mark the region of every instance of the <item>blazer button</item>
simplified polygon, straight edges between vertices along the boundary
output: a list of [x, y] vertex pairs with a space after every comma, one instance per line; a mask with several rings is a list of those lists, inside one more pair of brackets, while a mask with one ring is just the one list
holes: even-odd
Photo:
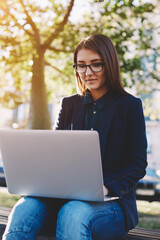
[[120, 193], [120, 194], [124, 195], [122, 194], [126, 194], [126, 191], [125, 190], [121, 190]]

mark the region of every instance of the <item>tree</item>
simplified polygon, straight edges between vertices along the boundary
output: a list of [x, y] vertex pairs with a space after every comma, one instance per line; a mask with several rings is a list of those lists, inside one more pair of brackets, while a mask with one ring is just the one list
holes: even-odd
[[[71, 51], [70, 47], [66, 48], [66, 44], [62, 45], [64, 41], [62, 37], [65, 27], [67, 23], [74, 4], [74, 0], [69, 1], [68, 6], [52, 0], [45, 1], [41, 7], [36, 1], [26, 0], [2, 0], [0, 3], [1, 7], [0, 14], [1, 27], [2, 35], [0, 41], [2, 52], [4, 49], [5, 53], [2, 60], [6, 63], [5, 70], [10, 71], [14, 80], [14, 87], [19, 93], [23, 91], [23, 81], [29, 82], [29, 77], [25, 77], [25, 73], [29, 72], [31, 79], [31, 94], [30, 115], [28, 125], [29, 128], [34, 129], [50, 129], [51, 127], [50, 119], [48, 110], [45, 80], [45, 63], [47, 66], [46, 56], [53, 52], [53, 57], [56, 53], [63, 52], [67, 52]], [[58, 71], [58, 68], [54, 68]]]
[[[2, 56], [0, 65], [2, 78], [9, 82], [12, 87], [12, 91], [6, 90], [0, 96], [1, 100], [3, 96], [3, 102], [8, 104], [13, 107], [30, 98], [30, 88], [31, 90], [31, 107], [28, 128], [50, 128], [50, 124], [47, 103], [48, 98], [52, 95], [53, 89], [52, 87], [59, 86], [56, 90], [57, 94], [63, 94], [66, 87], [65, 92], [69, 94], [75, 93], [75, 83], [73, 83], [72, 57], [75, 46], [82, 38], [94, 33], [103, 33], [110, 37], [114, 43], [119, 55], [123, 82], [125, 87], [132, 87], [136, 86], [138, 90], [147, 83], [146, 78], [147, 74], [150, 74], [150, 83], [159, 79], [157, 70], [149, 71], [144, 68], [142, 61], [153, 48], [152, 38], [155, 25], [152, 21], [152, 16], [155, 11], [155, 3], [151, 4], [139, 0], [139, 4], [133, 0], [128, 1], [124, 0], [98, 1], [94, 0], [90, 1], [91, 7], [89, 13], [84, 16], [79, 23], [74, 24], [70, 21], [69, 17], [74, 5], [74, 1], [69, 1], [68, 5], [63, 3], [66, 1], [46, 0], [42, 5], [36, 0], [1, 0], [0, 4], [1, 8], [0, 12], [1, 30], [2, 35], [0, 40]], [[154, 51], [159, 55], [158, 46]], [[4, 74], [9, 71], [11, 76]], [[157, 56], [156, 61], [157, 66], [159, 61]]]

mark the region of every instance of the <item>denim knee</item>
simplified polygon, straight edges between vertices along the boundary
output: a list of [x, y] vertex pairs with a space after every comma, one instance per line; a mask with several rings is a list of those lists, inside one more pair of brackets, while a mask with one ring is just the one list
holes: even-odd
[[42, 225], [47, 214], [47, 208], [43, 201], [37, 198], [27, 197], [23, 197], [25, 198], [20, 199], [17, 203], [12, 210], [8, 220], [7, 226], [4, 233], [3, 238], [3, 240], [7, 240], [14, 239], [18, 240], [21, 239], [27, 239], [27, 240], [31, 239], [35, 239], [36, 234], [39, 232]]
[[75, 239], [79, 240], [80, 239], [92, 239], [91, 236], [91, 225], [89, 219], [90, 218], [92, 214], [92, 210], [87, 203], [88, 202], [76, 201], [71, 201], [62, 206], [58, 214], [57, 221], [56, 239], [59, 240], [63, 239], [64, 240], [71, 239], [69, 240]]

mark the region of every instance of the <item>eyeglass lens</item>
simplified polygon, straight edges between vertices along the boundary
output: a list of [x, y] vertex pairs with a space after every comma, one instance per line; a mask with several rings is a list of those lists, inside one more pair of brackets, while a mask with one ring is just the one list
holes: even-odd
[[102, 71], [104, 63], [94, 63], [89, 65], [81, 64], [75, 64], [74, 66], [77, 72], [82, 73], [86, 72], [87, 71], [87, 67], [89, 67], [90, 68], [92, 72], [98, 72]]

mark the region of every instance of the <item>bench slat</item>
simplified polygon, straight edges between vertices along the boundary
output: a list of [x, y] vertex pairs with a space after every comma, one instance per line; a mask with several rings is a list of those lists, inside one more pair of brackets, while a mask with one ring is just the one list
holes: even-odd
[[126, 238], [124, 239], [126, 240], [131, 239], [135, 240], [133, 239], [140, 240], [138, 239], [145, 240], [155, 240], [159, 239], [160, 240], [160, 231], [158, 230], [150, 229], [142, 228], [138, 228], [138, 227], [130, 231], [129, 232]]

